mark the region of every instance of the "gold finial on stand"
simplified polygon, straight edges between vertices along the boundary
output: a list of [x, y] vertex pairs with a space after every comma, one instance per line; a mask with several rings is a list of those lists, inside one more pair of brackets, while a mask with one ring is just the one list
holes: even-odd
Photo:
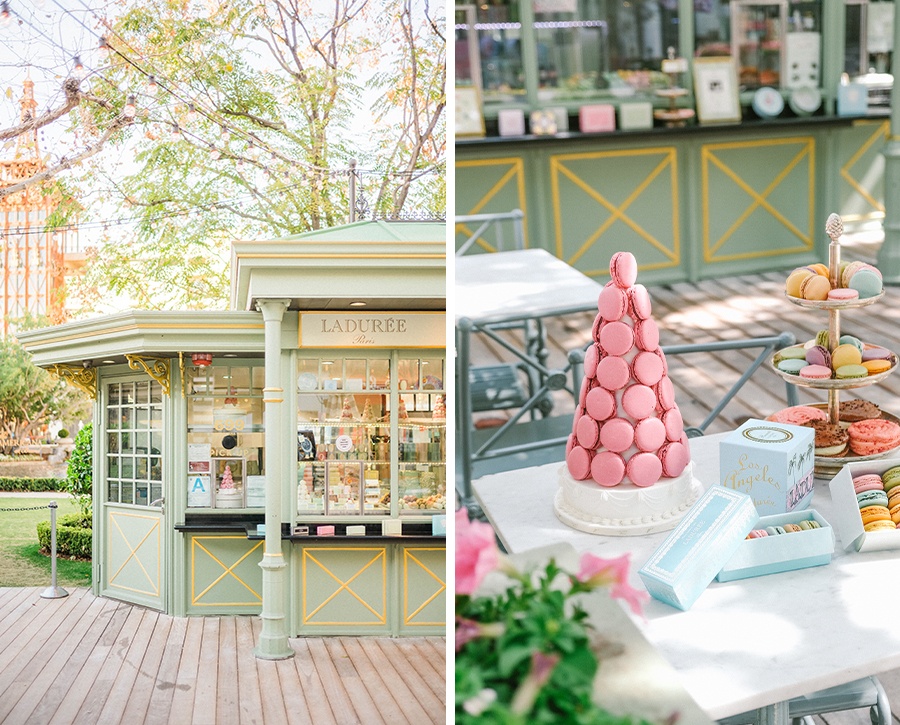
[[[829, 247], [829, 276], [832, 289], [840, 287], [841, 262], [840, 257], [840, 244], [839, 240], [843, 233], [843, 223], [841, 217], [835, 213], [831, 213], [828, 218], [825, 227], [826, 234], [831, 240]], [[833, 352], [839, 344], [840, 336], [840, 313], [838, 309], [830, 309], [829, 314], [829, 352]], [[837, 389], [829, 389], [828, 396], [828, 409], [829, 421], [836, 426], [839, 422], [839, 393]]]

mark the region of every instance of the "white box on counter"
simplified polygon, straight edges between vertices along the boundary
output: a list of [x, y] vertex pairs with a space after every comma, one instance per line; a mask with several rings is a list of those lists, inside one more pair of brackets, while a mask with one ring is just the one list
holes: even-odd
[[853, 477], [868, 474], [881, 474], [891, 468], [900, 465], [900, 459], [877, 459], [846, 464], [831, 481], [829, 485], [834, 506], [832, 518], [843, 548], [848, 551], [854, 550], [862, 552], [891, 549], [900, 549], [900, 530], [865, 532], [853, 484]]

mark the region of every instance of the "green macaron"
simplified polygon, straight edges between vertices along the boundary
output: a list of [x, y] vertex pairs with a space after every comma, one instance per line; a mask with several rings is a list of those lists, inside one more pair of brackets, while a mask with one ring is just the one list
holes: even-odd
[[888, 492], [896, 486], [900, 484], [900, 466], [896, 466], [889, 469], [882, 474], [881, 477], [884, 484], [884, 488], [885, 492]]
[[784, 359], [777, 363], [777, 368], [783, 372], [796, 375], [802, 368], [807, 366], [807, 363], [805, 359]]
[[835, 375], [837, 379], [845, 379], [864, 378], [868, 376], [868, 370], [864, 366], [855, 364], [850, 364], [841, 366], [835, 370]]

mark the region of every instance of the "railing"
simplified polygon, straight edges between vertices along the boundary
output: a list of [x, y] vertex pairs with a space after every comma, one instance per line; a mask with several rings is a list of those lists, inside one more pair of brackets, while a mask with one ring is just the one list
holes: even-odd
[[517, 208], [509, 212], [455, 216], [455, 226], [477, 224], [478, 226], [455, 252], [456, 256], [464, 256], [469, 250], [485, 233], [488, 229], [493, 228], [497, 251], [502, 251], [505, 244], [503, 222], [511, 222], [513, 229], [513, 249], [524, 249], [524, 213]]

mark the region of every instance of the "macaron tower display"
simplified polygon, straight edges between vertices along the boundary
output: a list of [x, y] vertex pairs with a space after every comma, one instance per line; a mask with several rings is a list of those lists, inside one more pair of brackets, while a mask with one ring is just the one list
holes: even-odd
[[701, 487], [692, 475], [689, 448], [663, 351], [659, 345], [659, 330], [653, 318], [650, 297], [644, 285], [636, 284], [637, 264], [633, 254], [618, 251], [610, 261], [611, 280], [601, 292], [592, 332], [592, 344], [587, 348], [584, 361], [584, 377], [566, 449], [566, 464], [561, 468], [554, 506], [557, 516], [568, 525], [587, 532], [610, 535], [636, 535], [672, 529], [697, 498]]
[[829, 316], [828, 329], [821, 330], [814, 339], [776, 352], [771, 361], [774, 370], [786, 380], [800, 386], [828, 390], [828, 402], [824, 405], [795, 406], [771, 415], [770, 420], [812, 427], [815, 431], [815, 470], [817, 474], [835, 474], [844, 463], [880, 457], [900, 447], [900, 421], [866, 400], [839, 401], [839, 391], [863, 387], [879, 382], [896, 369], [898, 358], [894, 353], [880, 346], [866, 343], [855, 336], [841, 333], [841, 311], [872, 305], [884, 295], [880, 272], [871, 265], [860, 262], [842, 263], [840, 257], [840, 238], [843, 233], [843, 222], [838, 214], [831, 214], [826, 223], [826, 232], [831, 240], [829, 247], [829, 265], [818, 264], [794, 270], [786, 281], [786, 295], [791, 302], [803, 307], [826, 310]]

